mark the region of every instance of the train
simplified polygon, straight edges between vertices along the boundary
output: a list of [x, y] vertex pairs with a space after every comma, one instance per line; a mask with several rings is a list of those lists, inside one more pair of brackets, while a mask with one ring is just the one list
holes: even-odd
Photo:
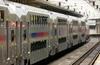
[[88, 35], [89, 30], [87, 25], [86, 27], [86, 20], [80, 20], [82, 19], [74, 16], [68, 15], [67, 15], [43, 9], [32, 6], [30, 6], [13, 2], [7, 1], [0, 1], [0, 65], [31, 65], [37, 62], [47, 58], [67, 49], [79, 44], [81, 44], [89, 39], [89, 33]]

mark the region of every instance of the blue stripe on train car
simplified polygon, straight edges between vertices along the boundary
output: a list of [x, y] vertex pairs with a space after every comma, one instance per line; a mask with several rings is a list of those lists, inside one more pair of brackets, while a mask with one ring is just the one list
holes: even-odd
[[37, 37], [37, 33], [31, 33], [32, 38], [33, 37]]

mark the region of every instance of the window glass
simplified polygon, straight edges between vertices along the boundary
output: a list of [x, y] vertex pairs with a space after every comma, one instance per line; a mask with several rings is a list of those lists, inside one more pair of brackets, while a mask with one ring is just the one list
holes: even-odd
[[13, 42], [15, 37], [14, 32], [14, 30], [11, 30], [11, 42]]
[[66, 24], [67, 20], [65, 19], [58, 19], [58, 23], [59, 25], [63, 25]]
[[78, 35], [73, 35], [73, 39], [77, 39], [78, 37]]
[[47, 24], [47, 21], [48, 17], [44, 16], [32, 15], [30, 17], [30, 21], [34, 24], [43, 24], [41, 25]]
[[44, 41], [38, 41], [31, 43], [31, 52], [37, 50], [41, 49], [46, 48], [46, 42], [47, 44], [46, 40], [42, 40]]
[[84, 26], [85, 26], [85, 22], [81, 22], [81, 25]]
[[3, 22], [4, 20], [4, 11], [2, 10], [0, 10], [0, 21]]
[[25, 29], [23, 34], [24, 40], [26, 40], [26, 31]]
[[66, 37], [61, 37], [63, 38], [59, 38], [58, 41], [59, 44], [62, 43], [66, 42]]
[[78, 21], [73, 21], [73, 25], [77, 26], [78, 25]]

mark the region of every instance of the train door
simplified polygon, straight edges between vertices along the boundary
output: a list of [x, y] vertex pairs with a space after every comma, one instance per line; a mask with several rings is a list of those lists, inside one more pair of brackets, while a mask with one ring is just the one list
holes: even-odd
[[[10, 60], [13, 62], [9, 64], [13, 65], [17, 65], [15, 64], [20, 65], [21, 61], [22, 56], [21, 58], [22, 52], [22, 48], [20, 34], [20, 22], [18, 21], [11, 21], [7, 24], [9, 25], [8, 28], [8, 36], [9, 46], [8, 44], [9, 50]], [[9, 58], [8, 57], [8, 59], [9, 59]]]
[[57, 23], [56, 22], [55, 20], [52, 21], [55, 21], [53, 24], [52, 22], [52, 31], [51, 29], [52, 34], [51, 32], [52, 38], [50, 42], [52, 45], [51, 46], [52, 48], [50, 52], [50, 55], [53, 55], [57, 53], [58, 51], [57, 52], [58, 44], [58, 38], [57, 34], [58, 36], [57, 29]]
[[63, 50], [67, 49], [68, 46], [66, 37], [67, 35], [67, 20], [63, 18], [58, 18], [57, 21], [57, 31], [58, 35], [57, 33], [59, 47], [58, 50], [59, 52]]
[[[12, 21], [9, 20], [4, 20], [4, 15], [8, 15], [7, 10], [6, 13], [3, 10], [0, 10], [0, 65], [11, 65], [12, 64], [14, 65], [14, 62], [15, 62], [15, 56], [16, 56], [16, 40], [15, 39], [16, 39], [16, 36], [15, 35], [17, 34], [15, 32], [16, 31], [16, 25], [14, 23], [16, 23], [15, 21], [12, 22]], [[7, 14], [6, 13], [7, 13]]]
[[20, 45], [21, 51], [22, 63], [22, 65], [27, 65], [28, 63], [27, 64], [28, 59], [27, 61], [28, 51], [28, 22], [20, 22], [20, 43], [21, 47]]
[[[17, 54], [16, 47], [17, 49], [16, 43], [17, 45], [16, 40], [16, 33], [14, 32], [18, 31], [16, 29], [16, 24], [15, 26], [16, 22], [15, 21], [11, 22], [13, 21], [5, 21], [4, 24], [0, 23], [1, 25], [0, 29], [1, 27], [0, 31], [0, 35], [1, 33], [2, 35], [0, 38], [0, 42], [2, 39], [2, 47], [1, 45], [2, 50], [0, 54], [1, 54], [2, 57], [1, 58], [3, 57], [3, 61], [2, 62], [4, 61], [4, 64], [2, 65], [13, 65], [11, 64], [15, 65], [16, 63], [16, 52]], [[3, 42], [5, 42], [4, 46], [3, 43]]]
[[0, 10], [0, 65], [5, 65], [7, 57], [8, 57], [7, 50], [7, 44], [6, 39], [7, 31], [6, 33], [7, 29], [6, 26], [6, 22], [4, 20], [4, 16], [5, 12], [2, 10]]
[[7, 36], [8, 48], [7, 46], [8, 50], [8, 60], [11, 59], [9, 60], [13, 62], [9, 62], [9, 65], [22, 65], [22, 57], [23, 59], [22, 54], [22, 35], [21, 37], [22, 31], [22, 22], [18, 21], [8, 21], [6, 25], [7, 25]]
[[71, 21], [69, 24], [69, 38], [70, 42], [69, 46], [68, 44], [69, 48], [73, 46], [73, 40], [72, 36], [73, 32], [73, 26]]

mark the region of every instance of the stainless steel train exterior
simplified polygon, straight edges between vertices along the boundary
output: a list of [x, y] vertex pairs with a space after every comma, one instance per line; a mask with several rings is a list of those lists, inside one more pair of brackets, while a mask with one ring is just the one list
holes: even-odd
[[[8, 2], [3, 2], [3, 0], [1, 4], [0, 2], [0, 53], [0, 65], [30, 65], [35, 63], [46, 58], [62, 51], [80, 43], [80, 40], [86, 41], [85, 37], [83, 39], [83, 35], [80, 34], [83, 33], [83, 27], [87, 26], [82, 24], [82, 27], [79, 23], [79, 19], [75, 17], [62, 14], [38, 8], [30, 6], [20, 4], [12, 2], [6, 1]], [[88, 35], [88, 33], [84, 33], [84, 36], [89, 36]], [[79, 30], [82, 29], [82, 31]], [[84, 31], [87, 32], [87, 30]]]
[[78, 18], [76, 17], [69, 16], [71, 17], [71, 22], [70, 23], [72, 26], [72, 32], [71, 30], [72, 36], [72, 45], [74, 46], [78, 44], [79, 42], [80, 44], [80, 34], [79, 29], [80, 23], [79, 25], [80, 22]]

